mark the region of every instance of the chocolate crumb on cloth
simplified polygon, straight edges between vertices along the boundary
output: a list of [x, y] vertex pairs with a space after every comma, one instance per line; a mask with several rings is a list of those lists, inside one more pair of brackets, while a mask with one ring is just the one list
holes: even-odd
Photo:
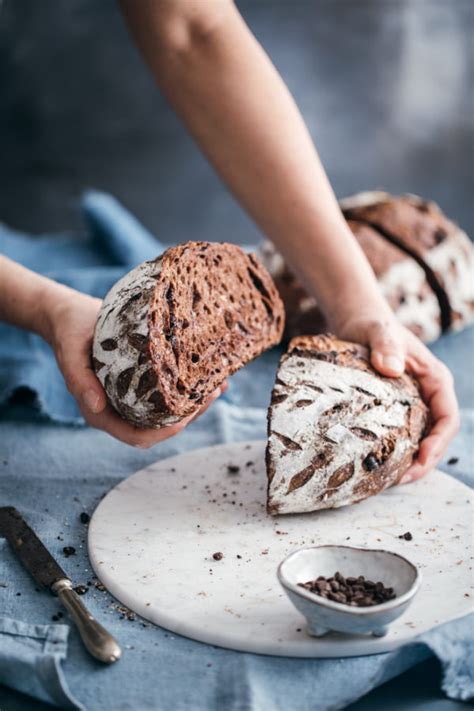
[[398, 481], [412, 463], [429, 422], [428, 409], [421, 399], [416, 381], [407, 374], [397, 378], [386, 378], [378, 374], [370, 364], [367, 348], [326, 335], [298, 337], [291, 341], [288, 351], [281, 359], [268, 413], [268, 440], [266, 454], [268, 485], [267, 509], [270, 514], [307, 512], [352, 504], [378, 493]]
[[160, 427], [178, 422], [187, 416], [195, 414], [207, 399], [227, 377], [267, 349], [280, 341], [284, 324], [284, 309], [276, 288], [268, 273], [252, 254], [245, 254], [237, 245], [200, 242], [189, 242], [165, 251], [161, 257], [141, 264], [118, 281], [104, 299], [98, 318], [93, 343], [92, 365], [112, 405], [123, 418], [139, 427]]

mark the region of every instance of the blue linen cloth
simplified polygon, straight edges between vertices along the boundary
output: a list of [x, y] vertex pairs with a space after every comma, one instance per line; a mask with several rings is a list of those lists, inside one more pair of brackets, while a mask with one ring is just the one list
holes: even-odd
[[[35, 591], [35, 586], [4, 540], [0, 544], [0, 683], [65, 708], [182, 710], [205, 711], [270, 711], [294, 707], [296, 689], [299, 709], [307, 711], [343, 708], [381, 684], [434, 654], [441, 660], [443, 689], [452, 698], [464, 700], [474, 696], [474, 650], [472, 617], [433, 630], [394, 653], [338, 660], [287, 659], [233, 652], [185, 639], [138, 619], [131, 621], [122, 615], [111, 595], [90, 586], [85, 600], [92, 613], [109, 628], [124, 646], [124, 658], [111, 668], [99, 666], [85, 651], [74, 627], [70, 629], [69, 653], [62, 674], [59, 662], [65, 659], [67, 641], [64, 625], [46, 624], [61, 607], [49, 593]], [[5, 404], [0, 410], [0, 503], [18, 507], [77, 584], [93, 581], [86, 550], [86, 526], [80, 522], [80, 512], [92, 512], [104, 494], [124, 477], [158, 459], [204, 446], [266, 437], [266, 408], [279, 355], [275, 349], [252, 363], [233, 377], [228, 392], [209, 411], [176, 437], [146, 452], [133, 449], [96, 430], [64, 424], [81, 422], [74, 402], [66, 392], [50, 351], [40, 339], [4, 325], [0, 329], [0, 398]], [[23, 263], [84, 291], [102, 296], [120, 275], [142, 260], [156, 256], [162, 247], [112, 197], [90, 192], [82, 202], [90, 231], [79, 237], [60, 236], [31, 239], [0, 228], [0, 250]], [[440, 340], [434, 348], [454, 369], [463, 410], [463, 430], [452, 444], [442, 467], [472, 486], [474, 482], [472, 443], [474, 419], [471, 407], [474, 387], [472, 376], [466, 367], [472, 347], [472, 330]], [[23, 385], [37, 394], [41, 415], [5, 402], [14, 389]], [[56, 635], [59, 647], [52, 662], [49, 644], [43, 645], [36, 636]], [[76, 555], [64, 560], [62, 549], [66, 544], [76, 547]], [[16, 635], [13, 645], [10, 629], [25, 629], [26, 636]], [[38, 669], [45, 665], [49, 672], [38, 676]]]

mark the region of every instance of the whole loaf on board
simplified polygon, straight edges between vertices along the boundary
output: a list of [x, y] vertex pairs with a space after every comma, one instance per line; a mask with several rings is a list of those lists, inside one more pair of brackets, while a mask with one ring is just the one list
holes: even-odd
[[399, 378], [387, 378], [380, 375], [370, 366], [368, 350], [362, 346], [337, 339], [329, 334], [315, 336], [303, 336], [293, 339], [279, 365], [268, 414], [268, 440], [266, 454], [268, 485], [267, 509], [270, 514], [299, 513], [339, 507], [355, 503], [380, 492], [400, 479], [413, 461], [428, 424], [428, 409], [421, 399], [416, 381], [408, 373]]
[[139, 427], [159, 427], [175, 423], [197, 411], [214, 391], [227, 377], [268, 348], [280, 341], [284, 324], [284, 309], [274, 283], [266, 270], [252, 254], [246, 254], [237, 246], [225, 243], [190, 242], [167, 250], [158, 258], [139, 265], [116, 283], [105, 298], [97, 320], [93, 343], [93, 367], [113, 406], [123, 418]]

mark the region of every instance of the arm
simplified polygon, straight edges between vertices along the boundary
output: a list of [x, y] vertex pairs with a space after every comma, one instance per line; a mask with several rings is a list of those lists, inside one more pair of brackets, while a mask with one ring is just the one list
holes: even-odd
[[[92, 370], [90, 363], [90, 354], [94, 329], [101, 301], [76, 291], [37, 274], [0, 255], [0, 319], [18, 327], [33, 331], [45, 339], [52, 347], [69, 391], [76, 399], [87, 423], [127, 443], [140, 448], [147, 448], [179, 432], [193, 418], [188, 418], [175, 425], [157, 430], [139, 429], [125, 422], [107, 403], [105, 392]], [[203, 410], [219, 395], [218, 390]], [[223, 383], [222, 390], [227, 386]]]
[[119, 0], [127, 22], [161, 89], [226, 184], [267, 236], [271, 238], [310, 293], [314, 294], [321, 305], [333, 330], [340, 336], [369, 344], [373, 365], [386, 376], [397, 376], [406, 367], [417, 375], [425, 398], [430, 403], [435, 426], [421, 448], [418, 462], [409, 475], [421, 476], [438, 461], [458, 426], [457, 406], [451, 376], [445, 367], [415, 338], [400, 326], [380, 293], [374, 276], [362, 252], [344, 220], [302, 118], [285, 85], [262, 48], [250, 32], [231, 0], [139, 0]]

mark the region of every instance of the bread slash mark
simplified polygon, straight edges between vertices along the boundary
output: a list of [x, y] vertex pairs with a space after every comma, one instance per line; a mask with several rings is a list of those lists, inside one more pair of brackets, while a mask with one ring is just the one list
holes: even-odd
[[286, 495], [287, 495], [307, 484], [307, 483], [314, 475], [317, 470], [329, 464], [333, 457], [327, 449], [322, 451], [318, 452], [309, 465], [291, 478]]
[[301, 451], [302, 447], [296, 442], [290, 438], [278, 432], [274, 432], [270, 434], [272, 434], [279, 439], [286, 448], [293, 451]]
[[123, 371], [118, 375], [116, 383], [117, 393], [120, 398], [123, 398], [126, 394], [129, 388], [135, 371], [135, 367], [129, 367]]
[[153, 388], [156, 386], [157, 380], [157, 376], [153, 369], [151, 368], [142, 374], [139, 380], [136, 390], [136, 397], [141, 398]]
[[335, 489], [339, 487], [344, 483], [350, 479], [351, 479], [354, 474], [354, 462], [350, 462], [338, 468], [331, 476], [328, 481], [327, 485], [327, 489], [325, 493], [328, 493], [330, 489]]

